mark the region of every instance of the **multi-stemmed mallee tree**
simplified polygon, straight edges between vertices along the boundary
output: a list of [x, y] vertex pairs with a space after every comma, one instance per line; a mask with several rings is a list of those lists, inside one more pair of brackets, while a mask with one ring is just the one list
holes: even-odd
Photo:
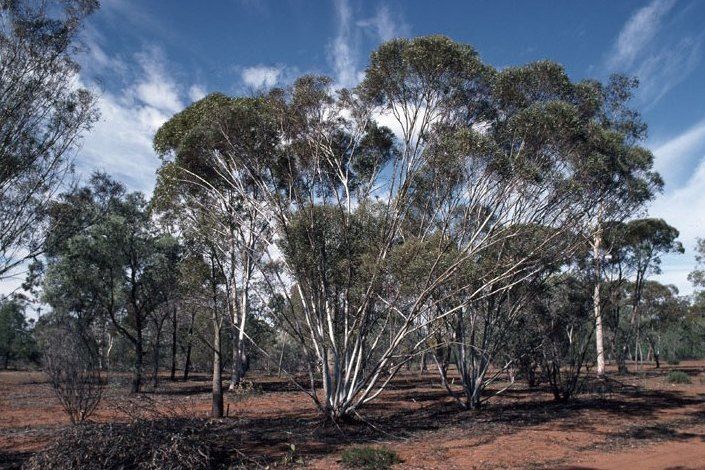
[[[157, 148], [175, 164], [172, 178], [197, 188], [198, 205], [222, 216], [241, 211], [267, 226], [262, 242], [253, 247], [255, 270], [272, 294], [284, 300], [277, 319], [306, 348], [311, 378], [308, 393], [326, 417], [336, 421], [354, 416], [359, 408], [377, 397], [399, 369], [418, 352], [439, 321], [454, 316], [538, 273], [538, 254], [560, 245], [561, 236], [581, 230], [587, 209], [595, 204], [593, 194], [582, 190], [587, 170], [579, 134], [587, 130], [579, 121], [589, 106], [568, 93], [549, 98], [539, 85], [547, 79], [541, 68], [527, 74], [508, 100], [497, 72], [481, 62], [471, 47], [437, 36], [387, 42], [374, 53], [362, 83], [353, 90], [333, 90], [331, 79], [305, 75], [287, 89], [277, 89], [257, 98], [220, 99], [214, 94], [191, 106], [190, 122], [171, 128], [176, 143]], [[485, 270], [488, 261], [507, 244], [520, 248], [525, 237], [532, 237], [530, 242]], [[241, 218], [233, 219], [246, 234]], [[394, 132], [378, 123], [391, 123]]]
[[[605, 86], [591, 81], [572, 83], [560, 65], [548, 62], [537, 62], [526, 66], [508, 68], [494, 75], [491, 92], [495, 104], [494, 113], [483, 123], [484, 135], [490, 136], [496, 149], [492, 164], [500, 166], [503, 181], [513, 180], [511, 198], [518, 205], [506, 213], [512, 216], [498, 221], [491, 229], [506, 231], [511, 236], [496, 240], [467, 261], [468, 267], [457, 274], [455, 282], [467, 282], [481, 291], [479, 297], [473, 290], [461, 289], [454, 293], [449, 307], [456, 312], [437, 324], [445, 333], [434, 336], [437, 363], [443, 383], [464, 408], [477, 408], [482, 401], [482, 392], [507, 367], [513, 366], [520, 358], [505, 354], [512, 335], [521, 334], [516, 329], [516, 323], [545, 282], [569, 267], [573, 253], [586, 250], [583, 238], [589, 220], [601, 209], [616, 204], [632, 207], [650, 196], [652, 186], [657, 183], [657, 175], [650, 172], [652, 158], [649, 152], [635, 145], [629, 133], [622, 130], [627, 122], [634, 124], [639, 120], [630, 113], [627, 118], [616, 118], [614, 108], [625, 104], [613, 97], [616, 85]], [[460, 396], [448, 386], [446, 378], [451, 357], [456, 366], [463, 392]], [[435, 185], [444, 191], [453, 186], [446, 183]], [[455, 308], [465, 297], [468, 301], [459, 309]], [[462, 243], [462, 237], [452, 235], [453, 239]], [[460, 188], [464, 187], [468, 181], [460, 180]], [[491, 366], [496, 366], [494, 372], [487, 376]]]

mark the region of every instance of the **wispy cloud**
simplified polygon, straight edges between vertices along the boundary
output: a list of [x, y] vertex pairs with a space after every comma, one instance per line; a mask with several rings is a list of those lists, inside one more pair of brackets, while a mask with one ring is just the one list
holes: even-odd
[[651, 43], [660, 29], [666, 16], [675, 4], [675, 0], [653, 0], [652, 2], [638, 10], [631, 16], [624, 26], [619, 35], [613, 51], [608, 60], [610, 66], [616, 68], [632, 66], [636, 59]]
[[624, 72], [638, 77], [641, 85], [638, 96], [647, 105], [656, 103], [672, 89], [688, 77], [700, 62], [703, 37], [703, 32], [684, 32], [679, 29], [679, 17], [675, 14], [676, 0], [652, 0], [650, 3], [636, 11], [625, 23], [605, 61], [606, 68], [610, 71]]
[[246, 86], [256, 89], [270, 88], [278, 83], [282, 75], [283, 67], [277, 67], [258, 65], [257, 66], [247, 67], [242, 70], [241, 75], [241, 79]]
[[[628, 73], [639, 78], [640, 86], [637, 97], [643, 106], [648, 107], [658, 102], [675, 87], [689, 77], [701, 60], [704, 32], [689, 29], [685, 21], [685, 10], [674, 0], [653, 0], [634, 12], [624, 25], [605, 59], [604, 66], [607, 71]], [[665, 193], [654, 201], [649, 208], [650, 216], [663, 218], [680, 231], [680, 238], [687, 250], [685, 256], [670, 255], [664, 258], [663, 274], [658, 277], [660, 281], [675, 284], [684, 295], [694, 290], [686, 277], [695, 264], [693, 254], [696, 238], [705, 236], [705, 119], [665, 141], [652, 143], [651, 147], [655, 156], [655, 167], [663, 176], [666, 184]]]
[[143, 75], [135, 85], [134, 90], [136, 97], [146, 105], [164, 113], [173, 114], [185, 107], [181, 100], [177, 84], [171, 79], [165, 68], [165, 62], [162, 51], [156, 47], [151, 49], [137, 54], [137, 58], [142, 70]]
[[703, 160], [696, 168], [686, 184], [672, 191], [668, 192], [656, 200], [652, 206], [650, 213], [662, 217], [681, 231], [681, 240], [690, 248], [695, 247], [695, 242], [698, 237], [705, 237], [705, 153]]
[[662, 175], [666, 181], [667, 187], [679, 187], [685, 177], [692, 175], [692, 171], [705, 155], [705, 118], [678, 135], [666, 141], [658, 143], [652, 147], [655, 158], [655, 167]]
[[360, 62], [360, 48], [362, 41], [362, 32], [372, 33], [374, 42], [383, 42], [397, 37], [409, 35], [411, 29], [400, 13], [392, 12], [387, 4], [380, 4], [374, 16], [363, 19], [356, 19], [353, 11], [348, 0], [335, 0], [335, 10], [337, 29], [337, 33], [329, 45], [329, 56], [337, 86], [350, 87], [354, 86], [361, 80], [363, 72]]
[[330, 47], [330, 53], [336, 78], [339, 84], [346, 87], [354, 86], [359, 80], [358, 59], [358, 48], [357, 44], [359, 39], [354, 28], [351, 9], [347, 0], [336, 0], [335, 4], [336, 18], [338, 30], [337, 34]]
[[195, 84], [189, 88], [188, 95], [189, 99], [193, 102], [197, 101], [205, 97], [207, 93], [204, 88], [200, 85]]
[[371, 30], [380, 41], [388, 41], [396, 38], [408, 36], [410, 33], [410, 26], [406, 23], [398, 12], [393, 14], [388, 5], [383, 4], [378, 9], [375, 15], [370, 18], [357, 21], [358, 26]]
[[640, 79], [640, 95], [645, 102], [656, 103], [672, 89], [686, 79], [695, 69], [700, 61], [702, 54], [702, 45], [703, 35], [696, 37], [686, 37], [674, 44], [659, 49], [644, 59], [632, 73]]
[[692, 293], [692, 285], [687, 281], [687, 274], [695, 267], [694, 250], [697, 237], [705, 237], [705, 120], [702, 120], [681, 133], [668, 140], [652, 146], [655, 157], [655, 167], [664, 176], [666, 192], [654, 201], [649, 209], [649, 215], [662, 218], [680, 231], [680, 238], [686, 249], [686, 256], [670, 256], [664, 259], [664, 273], [660, 278], [676, 285], [683, 294]]

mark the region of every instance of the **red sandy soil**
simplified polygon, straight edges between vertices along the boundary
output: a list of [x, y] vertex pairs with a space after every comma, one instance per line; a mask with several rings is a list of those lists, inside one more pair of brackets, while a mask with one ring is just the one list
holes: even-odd
[[[607, 391], [582, 394], [568, 404], [556, 404], [546, 388], [530, 389], [518, 384], [499, 397], [493, 398], [480, 412], [460, 411], [438, 384], [435, 376], [410, 374], [399, 377], [363, 414], [365, 422], [338, 427], [322, 425], [309, 398], [280, 378], [255, 375], [251, 378], [258, 392], [250, 395], [226, 394], [229, 417], [214, 421], [213, 425], [227, 427], [233, 445], [242, 453], [272, 462], [282, 461], [292, 443], [307, 467], [318, 469], [341, 468], [341, 454], [346, 448], [363, 445], [386, 447], [395, 451], [402, 460], [395, 468], [452, 469], [490, 468], [705, 469], [705, 362], [684, 362], [677, 366], [643, 367], [637, 373], [611, 377]], [[47, 447], [70, 424], [41, 372], [0, 372], [0, 468], [14, 468], [33, 453]], [[145, 394], [127, 399], [127, 379], [116, 375], [111, 380], [100, 408], [92, 418], [95, 422], [127, 421], [136, 415], [207, 418], [210, 407], [209, 382], [204, 375], [185, 383], [165, 381], [155, 392], [147, 385]], [[692, 384], [674, 385], [667, 383], [666, 375], [670, 369], [683, 370], [690, 375]]]

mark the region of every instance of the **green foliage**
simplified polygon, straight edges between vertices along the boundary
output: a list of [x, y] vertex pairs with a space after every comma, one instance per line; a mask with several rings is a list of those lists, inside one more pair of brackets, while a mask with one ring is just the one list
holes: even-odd
[[295, 444], [291, 443], [288, 447], [289, 447], [286, 453], [281, 460], [281, 464], [285, 466], [304, 465], [304, 459], [298, 455], [297, 449]]
[[522, 317], [519, 323], [517, 349], [512, 357], [525, 355], [533, 359], [541, 369], [541, 375], [549, 384], [555, 399], [564, 402], [570, 400], [581, 388], [585, 374], [585, 366], [592, 354], [594, 323], [591, 310], [592, 306], [590, 294], [592, 286], [590, 280], [580, 273], [567, 272], [551, 277], [529, 306], [527, 314]]
[[672, 323], [668, 324], [661, 330], [662, 344], [662, 352], [667, 359], [676, 361], [692, 359], [699, 359], [705, 357], [705, 345], [702, 338], [705, 337], [705, 318], [699, 316], [691, 315], [685, 308], [677, 318]]
[[673, 370], [668, 373], [667, 380], [668, 382], [674, 384], [690, 384], [691, 380], [688, 374], [682, 371]]
[[482, 63], [476, 51], [469, 45], [456, 42], [444, 36], [434, 35], [408, 39], [395, 39], [383, 44], [371, 54], [370, 62], [363, 80], [359, 87], [360, 91], [365, 98], [388, 108], [401, 103], [418, 103], [429, 98], [429, 92], [438, 98], [440, 107], [449, 107], [462, 103], [471, 105], [467, 109], [471, 114], [482, 113], [487, 107], [484, 91], [487, 87], [494, 73], [492, 68]]
[[701, 312], [705, 312], [705, 238], [700, 238], [697, 240], [696, 253], [696, 258], [697, 266], [695, 270], [689, 274], [688, 279], [692, 282], [696, 289], [695, 303]]
[[37, 360], [36, 346], [32, 332], [25, 316], [23, 303], [19, 300], [15, 299], [2, 298], [0, 301], [0, 367], [7, 368], [10, 362], [14, 360]]
[[401, 461], [395, 452], [386, 448], [364, 447], [353, 447], [343, 451], [341, 456], [343, 465], [349, 468], [355, 468], [373, 470], [379, 470], [390, 469], [394, 464], [401, 463]]
[[280, 246], [290, 266], [300, 275], [299, 281], [304, 289], [316, 290], [322, 285], [329, 285], [332, 291], [353, 282], [355, 298], [360, 295], [364, 295], [364, 288], [372, 276], [375, 251], [380, 243], [378, 237], [381, 218], [375, 207], [361, 206], [352, 213], [347, 213], [336, 205], [320, 205], [312, 208], [300, 210], [294, 214], [286, 238], [281, 239]]
[[[51, 306], [55, 314], [77, 321], [79, 330], [86, 334], [96, 328], [105, 332], [108, 323], [133, 346], [135, 354], [135, 387], [139, 387], [137, 377], [141, 372], [142, 356], [145, 344], [143, 334], [152, 315], [166, 302], [174, 298], [178, 287], [181, 252], [180, 242], [174, 237], [159, 230], [150, 217], [147, 202], [141, 193], [126, 193], [123, 187], [104, 174], [94, 174], [87, 186], [74, 193], [65, 195], [51, 206], [51, 225], [47, 250], [45, 275], [42, 280], [43, 293], [42, 300]], [[97, 341], [105, 341], [101, 334]]]

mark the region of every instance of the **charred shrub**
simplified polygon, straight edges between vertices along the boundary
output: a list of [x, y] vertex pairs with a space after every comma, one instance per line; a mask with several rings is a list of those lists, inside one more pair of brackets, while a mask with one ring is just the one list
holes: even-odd
[[34, 470], [51, 468], [72, 469], [206, 469], [214, 467], [213, 447], [209, 439], [204, 436], [199, 422], [181, 419], [139, 421], [128, 424], [106, 424], [77, 426], [70, 429], [47, 450], [35, 456], [28, 461], [24, 468]]

